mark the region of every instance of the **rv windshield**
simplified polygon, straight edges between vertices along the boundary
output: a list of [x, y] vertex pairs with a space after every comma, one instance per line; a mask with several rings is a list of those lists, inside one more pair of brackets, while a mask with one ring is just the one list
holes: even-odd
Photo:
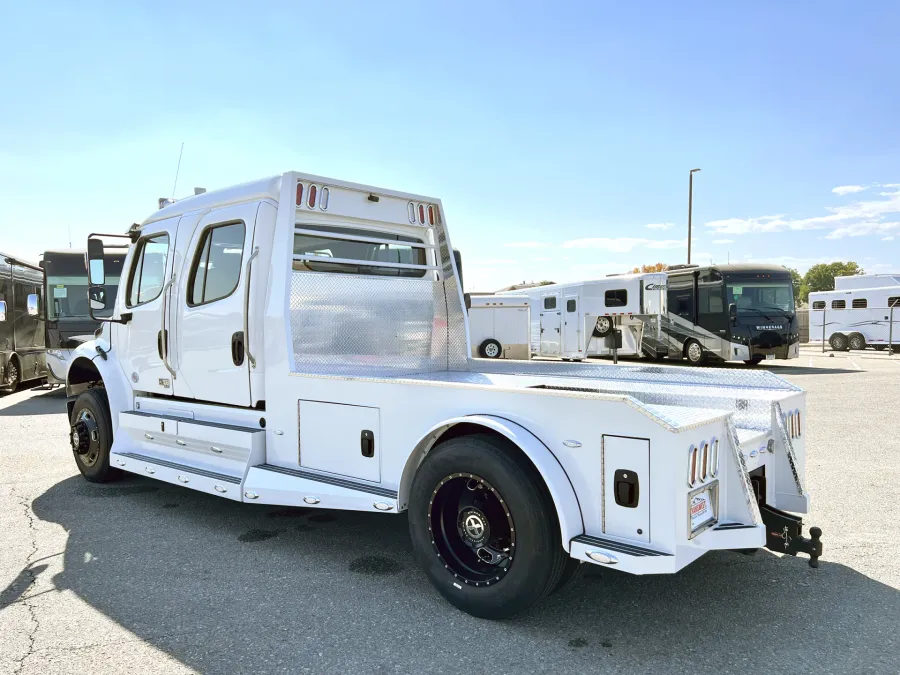
[[757, 314], [774, 310], [793, 315], [795, 309], [793, 291], [791, 282], [774, 280], [770, 281], [753, 280], [751, 281], [734, 281], [727, 283], [727, 303], [736, 305], [738, 313], [752, 313]]
[[[86, 276], [58, 276], [48, 275], [47, 280], [48, 303], [47, 310], [49, 320], [72, 318], [90, 318], [88, 299], [88, 282]], [[103, 310], [95, 310], [94, 315], [101, 317], [108, 317], [112, 315], [113, 308], [119, 282], [119, 276], [112, 277], [107, 274], [105, 286], [107, 307]]]

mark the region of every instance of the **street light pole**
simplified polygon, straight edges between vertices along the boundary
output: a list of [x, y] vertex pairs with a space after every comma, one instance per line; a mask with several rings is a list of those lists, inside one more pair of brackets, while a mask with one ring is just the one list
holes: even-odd
[[689, 202], [688, 225], [687, 263], [690, 264], [691, 260], [692, 225], [692, 196], [693, 174], [700, 171], [702, 169], [696, 168], [689, 171]]

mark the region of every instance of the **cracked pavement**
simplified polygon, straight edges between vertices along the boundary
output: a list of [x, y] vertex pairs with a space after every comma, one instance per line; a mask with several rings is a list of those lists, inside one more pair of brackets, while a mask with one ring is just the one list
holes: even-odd
[[809, 569], [805, 558], [786, 558], [764, 551], [750, 557], [722, 551], [709, 554], [675, 576], [632, 577], [609, 569], [591, 568], [583, 580], [513, 621], [490, 623], [459, 613], [440, 599], [411, 559], [405, 517], [244, 505], [137, 477], [97, 486], [81, 480], [69, 453], [63, 393], [31, 389], [0, 398], [0, 673], [330, 673], [689, 673], [896, 673], [900, 671], [900, 553], [894, 532], [900, 508], [900, 444], [895, 411], [900, 409], [900, 358], [872, 352], [826, 356], [806, 347], [798, 361], [771, 369], [809, 390], [807, 482], [814, 501], [806, 523], [823, 527], [824, 556], [819, 570]]

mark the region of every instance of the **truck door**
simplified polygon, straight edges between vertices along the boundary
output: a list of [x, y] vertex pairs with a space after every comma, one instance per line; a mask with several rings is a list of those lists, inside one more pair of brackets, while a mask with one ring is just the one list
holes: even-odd
[[540, 312], [541, 326], [541, 345], [540, 353], [543, 355], [560, 355], [560, 346], [561, 312], [558, 306], [558, 293], [544, 295], [542, 298], [542, 307]]
[[581, 322], [578, 297], [577, 295], [567, 295], [565, 298], [565, 307], [563, 323], [563, 346], [562, 355], [569, 357], [579, 357], [584, 355], [580, 351], [580, 340]]
[[124, 313], [131, 314], [130, 322], [117, 327], [118, 340], [121, 346], [119, 358], [126, 376], [131, 380], [135, 389], [139, 391], [170, 395], [174, 394], [172, 372], [165, 366], [163, 355], [170, 328], [168, 313], [171, 280], [175, 255], [175, 245], [178, 217], [147, 225], [135, 245], [128, 271], [128, 278], [125, 287]]
[[249, 360], [248, 345], [244, 330], [245, 294], [254, 235], [258, 203], [225, 207], [185, 224], [192, 232], [178, 286], [177, 321], [175, 347], [176, 395], [240, 406], [250, 406]]

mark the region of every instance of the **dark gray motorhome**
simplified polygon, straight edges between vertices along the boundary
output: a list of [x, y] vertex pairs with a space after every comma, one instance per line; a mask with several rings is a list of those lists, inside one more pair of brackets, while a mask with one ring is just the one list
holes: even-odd
[[749, 364], [757, 364], [763, 360], [798, 358], [799, 354], [799, 329], [796, 316], [791, 272], [784, 267], [773, 265], [731, 264], [710, 266], [682, 265], [670, 267], [668, 274], [668, 317], [664, 321], [663, 331], [668, 342], [669, 358], [687, 358], [690, 363], [698, 365], [711, 361], [743, 361]]
[[[83, 342], [94, 339], [94, 331], [102, 323], [90, 316], [85, 250], [66, 249], [45, 251], [39, 264], [44, 269], [47, 326], [46, 335], [48, 380], [52, 383], [65, 384], [72, 350]], [[105, 290], [108, 310], [95, 310], [94, 315], [101, 318], [110, 318], [117, 293], [119, 278], [127, 251], [123, 248], [118, 250], [113, 248], [107, 251], [104, 257], [106, 276]]]
[[43, 284], [43, 272], [39, 267], [0, 253], [0, 392], [10, 392], [15, 390], [22, 381], [46, 377], [45, 344], [45, 331], [42, 302]]

